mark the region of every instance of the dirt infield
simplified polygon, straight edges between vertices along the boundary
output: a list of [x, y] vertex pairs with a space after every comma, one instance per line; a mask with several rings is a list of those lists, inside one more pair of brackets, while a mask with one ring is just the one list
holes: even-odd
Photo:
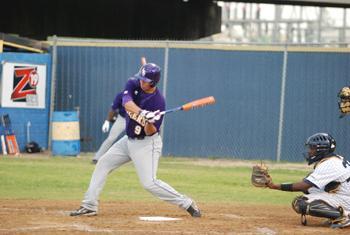
[[[333, 230], [321, 224], [324, 220], [316, 218], [309, 218], [309, 226], [300, 226], [300, 217], [292, 211], [291, 207], [283, 206], [262, 206], [230, 204], [205, 204], [199, 203], [203, 213], [203, 217], [199, 219], [192, 218], [185, 212], [174, 206], [161, 202], [157, 203], [133, 202], [101, 202], [99, 215], [92, 217], [68, 217], [69, 212], [79, 205], [78, 201], [73, 202], [33, 200], [0, 200], [0, 234], [263, 234], [267, 235], [282, 234], [349, 234], [350, 228]], [[182, 220], [163, 222], [151, 222], [138, 220], [140, 216], [160, 216], [180, 218]]]

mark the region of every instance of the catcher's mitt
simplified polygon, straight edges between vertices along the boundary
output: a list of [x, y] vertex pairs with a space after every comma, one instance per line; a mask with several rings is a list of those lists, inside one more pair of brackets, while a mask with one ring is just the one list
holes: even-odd
[[344, 87], [339, 91], [338, 96], [340, 99], [340, 101], [338, 102], [340, 113], [341, 111], [341, 118], [345, 116], [345, 115], [350, 113], [350, 87]]
[[267, 186], [272, 180], [268, 172], [268, 167], [264, 164], [259, 164], [261, 165], [257, 165], [253, 166], [252, 171], [251, 181], [254, 186], [259, 187], [267, 187]]
[[338, 96], [339, 97], [342, 99], [350, 99], [350, 87], [344, 87], [339, 91]]

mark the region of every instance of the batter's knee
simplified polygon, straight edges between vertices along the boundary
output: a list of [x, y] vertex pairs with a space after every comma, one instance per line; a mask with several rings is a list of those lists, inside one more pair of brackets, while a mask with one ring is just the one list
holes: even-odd
[[322, 200], [315, 200], [311, 202], [307, 202], [307, 198], [303, 196], [298, 196], [293, 200], [292, 205], [293, 209], [299, 214], [305, 215], [309, 215], [319, 217], [334, 219], [338, 218], [342, 216], [342, 209], [340, 208], [335, 208], [330, 205], [326, 202]]
[[153, 182], [155, 181], [145, 181], [147, 182], [142, 182], [142, 185], [144, 189], [150, 192], [154, 191], [156, 187], [155, 183]]

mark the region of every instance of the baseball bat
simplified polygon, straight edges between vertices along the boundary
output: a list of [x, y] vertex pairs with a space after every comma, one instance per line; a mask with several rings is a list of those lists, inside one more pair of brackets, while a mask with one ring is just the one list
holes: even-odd
[[147, 62], [146, 58], [145, 57], [141, 57], [141, 65], [145, 65]]
[[6, 144], [4, 135], [1, 135], [1, 141], [2, 151], [3, 155], [7, 155]]
[[210, 96], [195, 100], [192, 101], [172, 109], [169, 109], [161, 112], [160, 114], [162, 115], [173, 112], [182, 110], [184, 111], [188, 111], [196, 108], [200, 108], [206, 106], [206, 105], [210, 105], [215, 103], [215, 99], [213, 96]]
[[1, 121], [3, 126], [5, 130], [5, 141], [7, 144], [7, 153], [9, 154], [13, 154], [18, 155], [19, 153], [19, 149], [15, 133], [13, 132], [11, 122], [10, 117], [8, 114], [1, 116]]

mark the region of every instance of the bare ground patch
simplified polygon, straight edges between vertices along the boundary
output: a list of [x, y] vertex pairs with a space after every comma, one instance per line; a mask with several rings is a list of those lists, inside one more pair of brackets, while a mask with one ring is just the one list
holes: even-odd
[[[334, 230], [322, 225], [323, 219], [315, 218], [309, 218], [309, 226], [301, 226], [299, 217], [290, 207], [282, 206], [247, 205], [214, 203], [198, 203], [202, 210], [204, 216], [200, 219], [192, 218], [184, 211], [172, 205], [161, 202], [137, 202], [117, 201], [101, 202], [99, 215], [92, 217], [70, 217], [69, 212], [79, 206], [79, 201], [32, 200], [0, 200], [0, 234], [263, 234], [267, 235], [282, 234], [349, 234], [350, 228]], [[157, 222], [143, 221], [139, 220], [139, 216], [160, 216], [182, 218], [177, 221]]]

